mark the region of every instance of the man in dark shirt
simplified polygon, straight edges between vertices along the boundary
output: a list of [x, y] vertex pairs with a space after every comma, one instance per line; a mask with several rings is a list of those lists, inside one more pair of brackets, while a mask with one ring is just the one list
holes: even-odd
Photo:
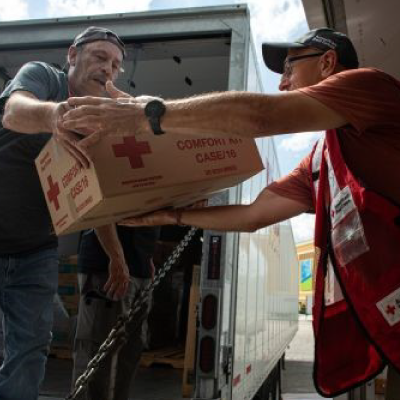
[[[52, 134], [68, 151], [84, 165], [88, 165], [86, 155], [80, 148], [78, 135], [62, 128], [60, 122], [68, 106], [65, 101], [69, 95], [89, 95], [104, 96], [105, 81], [116, 79], [125, 53], [124, 46], [116, 34], [103, 28], [92, 27], [79, 34], [68, 52], [69, 69], [67, 74], [45, 63], [33, 62], [24, 65], [0, 96], [0, 209], [0, 306], [4, 316], [5, 358], [0, 370], [0, 400], [37, 400], [40, 385], [43, 379], [48, 348], [51, 338], [53, 307], [53, 297], [56, 292], [58, 278], [57, 239], [52, 231], [50, 218], [34, 163], [35, 159]], [[121, 247], [118, 243], [108, 241], [108, 234], [112, 227], [100, 229], [108, 252], [112, 258], [108, 288], [116, 298], [125, 294], [129, 283], [129, 276]]]
[[[154, 272], [154, 268], [152, 259], [158, 234], [158, 228], [134, 228], [118, 227], [117, 231], [119, 239], [123, 248], [125, 259], [129, 268], [130, 282], [127, 295], [120, 300], [113, 301], [101, 291], [108, 277], [107, 269], [109, 260], [93, 230], [86, 231], [82, 234], [78, 258], [79, 280], [81, 294], [74, 350], [74, 360], [73, 383], [84, 371], [88, 363], [94, 356], [117, 321], [120, 314], [129, 312], [132, 301], [139, 290], [145, 287], [151, 282]], [[135, 319], [134, 330], [130, 332], [128, 340], [115, 356], [116, 363], [109, 356], [105, 363], [93, 376], [89, 382], [86, 394], [86, 400], [98, 400], [109, 399], [128, 400], [130, 384], [135, 374], [143, 347], [142, 336], [142, 323], [146, 319], [150, 305], [148, 300], [147, 306], [143, 307]], [[116, 378], [112, 384], [112, 376]]]

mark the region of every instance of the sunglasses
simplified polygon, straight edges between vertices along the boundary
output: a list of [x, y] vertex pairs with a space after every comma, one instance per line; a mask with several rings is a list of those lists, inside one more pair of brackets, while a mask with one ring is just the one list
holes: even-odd
[[306, 59], [320, 56], [326, 53], [322, 52], [319, 52], [317, 53], [313, 53], [302, 55], [290, 57], [286, 58], [285, 62], [284, 63], [283, 77], [287, 77], [286, 78], [290, 77], [293, 72], [293, 68], [292, 64], [297, 61], [304, 59]]

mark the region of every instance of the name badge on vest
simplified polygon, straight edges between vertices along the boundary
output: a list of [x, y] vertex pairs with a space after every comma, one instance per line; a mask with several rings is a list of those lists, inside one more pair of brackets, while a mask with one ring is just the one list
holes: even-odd
[[339, 223], [352, 211], [356, 209], [356, 207], [349, 187], [347, 186], [339, 191], [340, 192], [336, 195], [331, 204], [331, 215], [332, 229]]

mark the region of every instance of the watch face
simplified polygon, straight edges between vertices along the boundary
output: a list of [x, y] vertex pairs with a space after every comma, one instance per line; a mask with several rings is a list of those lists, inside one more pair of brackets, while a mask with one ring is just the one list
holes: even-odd
[[148, 103], [147, 104], [145, 108], [145, 114], [148, 116], [160, 116], [164, 114], [165, 110], [165, 106], [161, 101], [157, 100], [153, 100]]
[[165, 114], [166, 108], [163, 102], [159, 100], [153, 100], [148, 102], [145, 107], [144, 112], [149, 121], [151, 127], [155, 135], [159, 135], [165, 133], [162, 129], [160, 125], [160, 119]]

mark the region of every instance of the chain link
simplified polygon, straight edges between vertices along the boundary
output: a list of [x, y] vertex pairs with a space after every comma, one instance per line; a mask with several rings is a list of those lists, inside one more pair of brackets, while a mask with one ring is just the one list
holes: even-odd
[[163, 266], [157, 272], [152, 283], [139, 292], [132, 304], [130, 311], [126, 314], [120, 316], [116, 324], [110, 332], [108, 336], [98, 350], [95, 356], [89, 362], [86, 369], [76, 381], [73, 391], [64, 399], [69, 400], [76, 400], [78, 395], [87, 387], [88, 382], [91, 377], [99, 368], [104, 359], [127, 340], [132, 327], [127, 328], [132, 322], [134, 317], [141, 309], [144, 304], [146, 304], [150, 294], [153, 290], [161, 281], [176, 262], [196, 232], [197, 228], [192, 227], [174, 250]]

